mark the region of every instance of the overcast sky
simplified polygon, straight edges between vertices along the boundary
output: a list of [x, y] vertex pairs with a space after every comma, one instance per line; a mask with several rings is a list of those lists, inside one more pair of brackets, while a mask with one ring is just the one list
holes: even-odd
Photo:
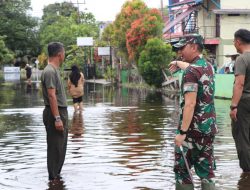
[[[121, 6], [127, 1], [125, 0], [85, 0], [86, 4], [84, 5], [80, 5], [80, 10], [83, 11], [87, 8], [87, 11], [92, 12], [95, 16], [96, 20], [101, 21], [112, 21], [114, 20], [116, 15], [120, 12], [121, 8]], [[32, 12], [32, 16], [34, 16], [41, 17], [43, 13], [42, 10], [46, 5], [55, 3], [56, 2], [63, 2], [65, 1], [70, 2], [70, 0], [31, 0], [31, 5], [33, 10]], [[148, 7], [153, 8], [160, 8], [161, 0], [144, 0]], [[76, 3], [78, 1], [76, 0], [71, 0], [72, 3]], [[84, 0], [78, 0], [79, 3], [84, 3]], [[165, 3], [168, 0], [164, 0]]]

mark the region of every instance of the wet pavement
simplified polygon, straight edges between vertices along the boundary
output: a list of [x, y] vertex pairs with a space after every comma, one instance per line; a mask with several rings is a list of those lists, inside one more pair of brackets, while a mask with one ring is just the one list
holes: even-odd
[[[31, 189], [53, 189], [60, 190], [64, 189], [75, 190], [111, 190], [115, 189], [124, 190], [155, 190], [174, 190], [173, 156], [173, 141], [178, 115], [178, 99], [166, 97], [158, 93], [148, 92], [144, 90], [120, 89], [99, 85], [94, 88], [93, 84], [85, 86], [84, 109], [83, 113], [74, 113], [71, 98], [68, 96], [70, 125], [68, 141], [68, 149], [65, 163], [62, 172], [62, 180], [55, 183], [49, 183], [47, 178], [46, 157], [46, 133], [42, 121], [43, 103], [39, 83], [28, 84], [23, 80], [7, 81], [0, 75], [0, 177], [0, 189], [12, 190]], [[249, 189], [250, 179], [249, 175], [245, 175], [240, 178], [241, 173], [233, 140], [230, 127], [229, 110], [230, 100], [216, 100], [216, 108], [220, 133], [216, 136], [215, 153], [217, 161], [216, 182], [217, 189], [224, 190], [236, 189], [239, 182], [239, 189], [244, 190]], [[197, 190], [200, 186], [198, 178], [194, 175]]]

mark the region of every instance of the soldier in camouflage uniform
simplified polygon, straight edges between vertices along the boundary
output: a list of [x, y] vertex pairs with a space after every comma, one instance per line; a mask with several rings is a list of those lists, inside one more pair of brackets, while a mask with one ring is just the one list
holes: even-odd
[[[174, 167], [176, 182], [176, 190], [180, 190], [185, 189], [185, 190], [194, 189], [191, 178], [189, 175], [183, 156], [179, 147], [182, 146], [184, 154], [188, 162], [189, 167], [194, 166], [197, 175], [200, 177], [203, 190], [211, 190], [215, 189], [215, 185], [211, 180], [214, 176], [215, 162], [213, 150], [213, 145], [215, 134], [217, 133], [216, 118], [214, 103], [214, 94], [215, 88], [213, 66], [206, 62], [202, 56], [203, 46], [203, 40], [201, 36], [193, 34], [193, 35], [186, 36], [173, 46], [181, 50], [183, 61], [190, 63], [184, 71], [182, 78], [180, 104], [180, 120], [175, 140], [176, 147], [175, 148], [175, 163]], [[181, 64], [182, 61], [178, 61], [174, 64]]]

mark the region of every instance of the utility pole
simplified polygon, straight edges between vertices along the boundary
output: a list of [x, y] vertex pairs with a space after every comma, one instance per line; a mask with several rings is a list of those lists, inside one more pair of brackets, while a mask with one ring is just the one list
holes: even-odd
[[112, 69], [112, 47], [110, 42], [110, 65]]
[[78, 22], [80, 25], [80, 12], [79, 1], [77, 0], [77, 4], [78, 12]]
[[[84, 2], [82, 3], [79, 2], [79, 0], [76, 1], [76, 3], [73, 3], [72, 0], [70, 0], [70, 3], [74, 4], [72, 5], [76, 4], [77, 6], [77, 12], [78, 20], [78, 24], [81, 24], [80, 13], [80, 5], [85, 5], [86, 3], [86, 1], [84, 0]], [[83, 48], [84, 64], [86, 66], [84, 70], [85, 70], [87, 77], [88, 80], [89, 71], [89, 68], [87, 62], [87, 51], [86, 49], [88, 48], [84, 47]]]
[[164, 11], [163, 0], [161, 0], [161, 9], [162, 19], [164, 19]]
[[[80, 25], [80, 5], [85, 5], [86, 3], [86, 1], [84, 0], [84, 2], [82, 3], [78, 2], [80, 1], [78, 0], [77, 1], [76, 3], [71, 3], [73, 4], [77, 4], [78, 16], [78, 22]], [[71, 1], [70, 0], [70, 2], [71, 2]]]

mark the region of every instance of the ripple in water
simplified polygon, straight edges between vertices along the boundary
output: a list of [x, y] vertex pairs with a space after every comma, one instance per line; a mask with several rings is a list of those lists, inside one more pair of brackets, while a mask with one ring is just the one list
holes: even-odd
[[[159, 99], [152, 101], [146, 101], [145, 98], [137, 99], [138, 93], [131, 92], [133, 101], [124, 97], [115, 99], [113, 103], [107, 102], [102, 102], [92, 103], [93, 99], [85, 100], [86, 101], [83, 113], [73, 114], [73, 107], [69, 108], [70, 127], [69, 131], [67, 156], [62, 173], [63, 180], [55, 184], [48, 183], [47, 177], [46, 158], [46, 133], [42, 121], [42, 115], [43, 107], [38, 106], [30, 108], [5, 108], [0, 110], [1, 123], [10, 128], [12, 124], [16, 124], [16, 129], [1, 136], [0, 141], [0, 145], [1, 149], [0, 154], [0, 189], [12, 190], [33, 189], [58, 189], [109, 190], [118, 189], [122, 190], [139, 189], [158, 189], [170, 190], [174, 189], [174, 175], [173, 170], [174, 156], [173, 152], [174, 148], [173, 140], [178, 119], [178, 110], [177, 101], [164, 98], [159, 103]], [[249, 176], [242, 176], [240, 181], [241, 170], [240, 170], [234, 143], [231, 135], [230, 120], [228, 116], [230, 101], [222, 100], [216, 100], [216, 107], [220, 132], [216, 138], [215, 147], [215, 155], [217, 160], [216, 183], [216, 188], [225, 190], [236, 189], [238, 182], [241, 187], [245, 185]], [[200, 188], [199, 181], [195, 175], [196, 190]], [[140, 96], [144, 96], [141, 91]]]

